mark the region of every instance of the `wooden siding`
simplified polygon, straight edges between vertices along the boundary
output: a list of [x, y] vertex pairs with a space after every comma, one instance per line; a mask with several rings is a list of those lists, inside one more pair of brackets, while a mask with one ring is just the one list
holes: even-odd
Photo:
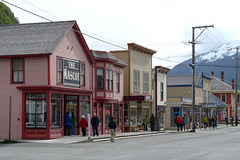
[[0, 111], [1, 109], [0, 116], [0, 137], [4, 139], [8, 138], [9, 134], [9, 108], [10, 104], [9, 101], [11, 95], [12, 97], [12, 103], [11, 116], [12, 114], [11, 123], [11, 138], [16, 139], [20, 139], [21, 137], [22, 120], [21, 116], [22, 112], [22, 96], [21, 91], [19, 91], [16, 87], [21, 85], [23, 84], [10, 84], [10, 75], [11, 73], [10, 68], [10, 63], [11, 59], [9, 58], [0, 58], [0, 72], [1, 78], [0, 89], [1, 87], [0, 94]]
[[76, 34], [80, 34], [73, 31], [71, 29], [67, 34], [62, 40], [54, 51], [53, 53], [54, 54], [50, 56], [50, 69], [51, 67], [50, 73], [51, 77], [50, 80], [50, 84], [54, 86], [58, 85], [57, 84], [57, 57], [67, 58], [80, 61], [85, 63], [85, 89], [92, 89], [92, 66], [86, 54], [88, 54], [83, 51], [81, 44], [78, 39]]
[[48, 57], [32, 57], [30, 58], [25, 58], [25, 83], [28, 85], [47, 85], [48, 83]]

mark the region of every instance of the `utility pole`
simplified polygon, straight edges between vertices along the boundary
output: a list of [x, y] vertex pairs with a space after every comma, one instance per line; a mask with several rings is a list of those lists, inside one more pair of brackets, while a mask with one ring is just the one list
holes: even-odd
[[[210, 27], [215, 27], [212, 25], [208, 25], [210, 26], [204, 26], [192, 27], [192, 42], [189, 43], [192, 43], [192, 64], [189, 65], [192, 67], [192, 73], [193, 75], [192, 80], [193, 78], [192, 87], [192, 129], [194, 133], [195, 131], [195, 44], [197, 43], [196, 41], [199, 37], [205, 30], [206, 29]], [[201, 32], [197, 37], [196, 39], [195, 36], [195, 29], [197, 28], [199, 29], [204, 28]]]
[[235, 118], [235, 126], [238, 126], [238, 49], [239, 49], [237, 46], [236, 51], [236, 88], [235, 86], [236, 92], [236, 99], [235, 97], [236, 101], [236, 108], [235, 115], [236, 113]]

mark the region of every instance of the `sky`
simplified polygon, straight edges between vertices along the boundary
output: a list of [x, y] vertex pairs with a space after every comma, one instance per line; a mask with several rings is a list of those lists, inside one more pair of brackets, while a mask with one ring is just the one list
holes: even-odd
[[[240, 0], [179, 0], [16, 0], [0, 0], [8, 6], [21, 23], [27, 23], [48, 22], [46, 19], [53, 21], [61, 21], [76, 20], [80, 30], [84, 33], [84, 37], [90, 49], [104, 51], [123, 50], [127, 49], [127, 43], [135, 43], [156, 51], [153, 57], [153, 66], [161, 66], [171, 68], [185, 60], [192, 58], [192, 45], [188, 42], [192, 42], [192, 27], [215, 25], [204, 30], [196, 28], [194, 36], [198, 43], [196, 46], [196, 55], [206, 52], [222, 44], [240, 39], [240, 15], [239, 17], [240, 4]], [[40, 16], [33, 15], [21, 9], [24, 9]]]

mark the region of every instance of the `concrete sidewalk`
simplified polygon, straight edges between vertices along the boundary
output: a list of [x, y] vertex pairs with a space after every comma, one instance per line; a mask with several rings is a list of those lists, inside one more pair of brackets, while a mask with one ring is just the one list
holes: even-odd
[[[77, 136], [65, 136], [61, 138], [55, 139], [40, 140], [30, 139], [22, 139], [17, 141], [28, 143], [56, 143], [69, 144], [78, 143], [95, 142], [106, 141], [110, 141], [110, 134], [103, 134], [105, 135], [93, 136], [95, 137], [91, 136], [88, 139], [88, 136], [82, 137], [84, 136], [75, 135]], [[132, 132], [116, 133], [116, 140], [122, 139], [137, 138], [149, 136], [163, 135], [170, 134], [178, 133], [177, 130], [166, 130], [164, 131], [158, 131], [150, 132], [152, 131], [145, 132], [141, 131], [137, 132]], [[203, 129], [196, 129], [196, 132], [198, 132], [214, 130], [214, 129], [210, 128], [205, 129], [201, 128]], [[230, 127], [230, 125], [228, 126], [221, 124], [215, 129], [216, 129], [220, 129], [226, 127]], [[179, 133], [187, 133], [188, 131], [182, 132]]]

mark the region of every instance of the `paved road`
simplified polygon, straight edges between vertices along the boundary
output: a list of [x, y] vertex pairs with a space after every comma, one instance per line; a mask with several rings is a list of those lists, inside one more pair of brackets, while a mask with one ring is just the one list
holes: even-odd
[[231, 126], [225, 128], [199, 131], [195, 133], [189, 133], [191, 132], [184, 133], [162, 134], [157, 134], [150, 136], [143, 137], [138, 135], [138, 138], [116, 140], [114, 143], [108, 141], [84, 143], [66, 144], [40, 143], [30, 143], [8, 144], [0, 144], [0, 158], [5, 160], [9, 159], [28, 160], [45, 160], [51, 159], [66, 160], [71, 159], [90, 160], [94, 160], [98, 159], [103, 160], [113, 159], [120, 160], [146, 160], [150, 159], [167, 160], [224, 160], [239, 159], [240, 143], [240, 127], [229, 127]]

